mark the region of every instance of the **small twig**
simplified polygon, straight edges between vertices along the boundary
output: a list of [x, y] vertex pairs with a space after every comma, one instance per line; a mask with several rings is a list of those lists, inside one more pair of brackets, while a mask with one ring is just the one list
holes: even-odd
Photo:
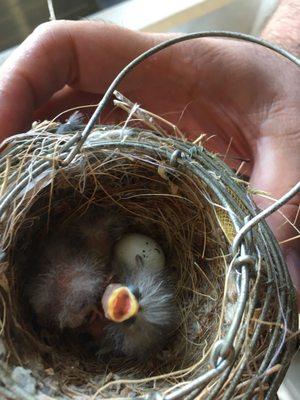
[[287, 243], [294, 240], [300, 239], [300, 235], [297, 235], [293, 237], [279, 242], [280, 245]]
[[114, 100], [114, 105], [122, 109], [127, 112], [130, 116], [136, 115], [140, 120], [150, 128], [156, 131], [156, 130], [160, 131], [161, 129], [155, 123], [153, 119], [153, 115], [151, 115], [140, 107], [140, 106], [132, 102], [118, 91], [115, 91], [114, 94], [116, 98], [116, 100]]
[[7, 188], [8, 184], [9, 177], [9, 173], [11, 166], [11, 160], [9, 156], [6, 159], [6, 165], [4, 173], [4, 176], [0, 191], [0, 198], [4, 194]]

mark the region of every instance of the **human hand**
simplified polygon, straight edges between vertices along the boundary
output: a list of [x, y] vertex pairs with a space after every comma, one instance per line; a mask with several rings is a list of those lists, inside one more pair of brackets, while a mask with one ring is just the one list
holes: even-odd
[[[216, 135], [205, 144], [209, 149], [225, 155], [231, 166], [238, 167], [237, 159], [249, 160], [246, 172], [253, 187], [270, 192], [271, 197], [278, 198], [295, 184], [300, 179], [300, 112], [300, 73], [297, 67], [283, 58], [259, 46], [225, 39], [201, 39], [178, 44], [150, 58], [135, 69], [118, 89], [125, 95], [145, 108], [166, 118], [175, 123], [193, 139], [203, 132]], [[113, 25], [96, 22], [75, 22], [61, 21], [42, 25], [26, 40], [3, 66], [0, 72], [0, 129], [1, 137], [28, 129], [32, 121], [38, 118], [49, 118], [72, 106], [96, 103], [117, 73], [132, 59], [155, 44], [172, 37], [172, 34], [149, 34], [130, 31]], [[283, 248], [294, 284], [300, 291], [300, 249], [299, 238], [284, 243]], [[299, 235], [299, 231], [294, 228], [277, 213], [270, 218], [269, 222], [279, 241], [283, 241]], [[289, 220], [299, 227], [299, 195], [281, 210]], [[257, 198], [259, 204], [264, 207], [268, 200]]]
[[281, 47], [299, 57], [300, 55], [300, 5], [299, 0], [279, 0], [274, 13], [270, 17], [263, 29], [262, 36], [267, 40], [277, 44]]

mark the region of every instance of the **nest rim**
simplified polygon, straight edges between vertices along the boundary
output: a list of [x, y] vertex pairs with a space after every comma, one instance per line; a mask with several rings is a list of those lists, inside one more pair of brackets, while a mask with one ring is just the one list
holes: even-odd
[[[141, 141], [139, 137], [133, 139], [129, 136], [126, 140], [115, 139], [99, 140], [99, 136], [103, 134], [102, 128], [96, 127], [91, 135], [83, 146], [82, 153], [91, 152], [96, 154], [104, 149], [112, 152], [119, 151], [123, 154], [127, 152], [141, 154], [145, 157], [153, 157], [164, 161], [165, 173], [169, 170], [180, 170], [199, 178], [212, 190], [220, 202], [220, 205], [226, 209], [237, 232], [243, 226], [245, 217], [249, 215], [253, 216], [258, 212], [244, 187], [239, 183], [231, 170], [221, 161], [202, 147], [174, 138], [170, 139], [155, 135], [149, 142], [149, 135], [146, 131], [147, 141]], [[260, 230], [257, 234], [257, 246], [263, 249], [273, 264], [272, 268], [268, 266], [268, 277], [272, 278], [275, 264], [280, 279], [286, 283], [292, 295], [288, 295], [283, 290], [280, 294], [280, 302], [282, 307], [286, 307], [286, 313], [289, 317], [290, 330], [296, 329], [296, 314], [291, 311], [295, 310], [292, 286], [279, 247], [266, 223], [262, 221]], [[283, 366], [275, 376], [268, 391], [268, 397], [275, 393], [288, 367], [288, 361], [294, 351], [295, 345], [294, 341], [289, 341], [285, 353], [282, 357]], [[270, 348], [275, 347], [285, 339], [284, 334], [276, 326], [269, 348], [259, 371], [263, 371], [272, 361], [272, 356]], [[211, 392], [208, 398], [212, 398], [218, 392], [227, 379], [231, 371], [230, 366], [221, 377], [219, 382]], [[232, 392], [237, 385], [243, 369], [241, 366], [223, 398], [228, 400]], [[272, 297], [272, 288], [270, 286], [266, 294], [265, 303], [259, 319], [264, 320]], [[259, 336], [261, 325], [257, 324], [252, 341], [249, 346], [250, 349], [255, 347], [256, 340]], [[34, 179], [35, 173], [40, 174], [44, 167], [43, 161], [37, 161], [36, 168], [31, 175]], [[258, 382], [254, 379], [246, 392], [245, 397], [249, 395]], [[237, 355], [243, 343], [243, 334], [235, 345]], [[282, 317], [280, 311], [277, 316], [276, 324], [280, 325]], [[242, 201], [244, 209], [241, 213], [240, 201]], [[3, 153], [10, 154], [9, 148]], [[269, 250], [265, 247], [268, 241]], [[235, 195], [240, 199], [237, 203]], [[10, 191], [8, 198], [12, 195]], [[254, 305], [251, 310], [254, 311]]]

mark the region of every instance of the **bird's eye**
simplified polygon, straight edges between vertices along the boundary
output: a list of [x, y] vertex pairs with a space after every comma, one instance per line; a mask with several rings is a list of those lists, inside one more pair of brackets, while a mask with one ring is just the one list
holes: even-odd
[[137, 288], [134, 288], [133, 292], [132, 292], [138, 301], [141, 299], [141, 294], [139, 288], [135, 287]]
[[131, 292], [136, 298], [139, 301], [141, 298], [141, 294], [139, 288], [135, 286], [130, 286], [128, 287]]
[[92, 318], [93, 312], [91, 312], [89, 313], [85, 316], [83, 320], [83, 324], [88, 324], [90, 323]]
[[88, 301], [84, 300], [86, 301], [82, 301], [79, 305], [78, 310], [79, 313], [81, 311], [88, 306]]

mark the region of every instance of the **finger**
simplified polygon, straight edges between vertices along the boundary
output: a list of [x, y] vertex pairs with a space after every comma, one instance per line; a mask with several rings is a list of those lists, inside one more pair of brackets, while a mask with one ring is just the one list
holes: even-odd
[[[1, 68], [0, 75], [0, 130], [2, 138], [7, 135], [26, 128], [31, 121], [34, 111], [51, 98], [53, 94], [61, 89], [67, 84], [82, 91], [94, 93], [103, 93], [109, 83], [121, 69], [132, 59], [162, 39], [161, 35], [153, 35], [127, 30], [110, 24], [86, 21], [78, 22], [60, 21], [43, 24], [32, 33]], [[136, 74], [135, 82], [141, 82], [142, 71], [138, 70]], [[129, 84], [134, 89], [133, 81]], [[163, 62], [161, 57], [159, 62]]]
[[[36, 121], [50, 120], [54, 119], [60, 122], [65, 122], [67, 118], [77, 110], [80, 111], [83, 116], [83, 122], [87, 122], [95, 110], [102, 95], [84, 92], [70, 88], [69, 86], [65, 86], [65, 87], [53, 95], [50, 100], [36, 111], [33, 118]], [[116, 109], [112, 103], [106, 107], [101, 115], [101, 124], [118, 124], [126, 120], [128, 114], [120, 109]]]
[[94, 111], [95, 107], [98, 103], [101, 96], [100, 94], [96, 94], [73, 89], [66, 85], [65, 87], [57, 92], [44, 104], [40, 108], [34, 112], [34, 120], [42, 121], [46, 119], [50, 120], [54, 118], [58, 118], [58, 120], [63, 121], [77, 108], [81, 110], [83, 114], [90, 115]]
[[[296, 184], [300, 179], [300, 160], [298, 152], [300, 144], [300, 133], [298, 133], [278, 139], [265, 137], [260, 139], [257, 152], [255, 165], [251, 179], [251, 183], [254, 188], [266, 191], [273, 199], [278, 199]], [[299, 309], [300, 307], [300, 239], [299, 235], [300, 221], [299, 215], [300, 199], [300, 193], [298, 193], [290, 202], [268, 218], [268, 222], [276, 237], [280, 243], [289, 269], [290, 275], [297, 292]], [[260, 196], [256, 196], [256, 202], [262, 209], [275, 202]]]

